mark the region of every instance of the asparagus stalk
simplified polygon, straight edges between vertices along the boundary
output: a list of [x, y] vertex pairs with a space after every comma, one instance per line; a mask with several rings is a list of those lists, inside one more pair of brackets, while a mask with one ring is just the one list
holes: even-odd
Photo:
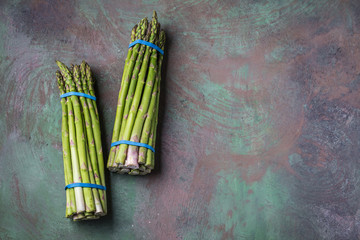
[[[152, 137], [150, 141], [149, 140], [149, 145], [155, 148], [156, 142], [157, 127], [158, 121], [158, 114], [159, 98], [160, 96], [158, 95], [156, 112], [155, 116], [155, 120], [152, 125], [151, 130]], [[146, 157], [146, 161], [145, 166], [151, 171], [153, 168], [154, 170], [155, 162], [155, 153], [153, 152], [149, 149], [147, 149]]]
[[[157, 64], [157, 53], [155, 49], [148, 49], [151, 53], [150, 62], [149, 73], [146, 80], [146, 84], [149, 87], [145, 87], [144, 94], [142, 94], [146, 75], [148, 69], [148, 65], [144, 60], [143, 62], [138, 81], [135, 93], [129, 113], [128, 119], [127, 119], [123, 136], [123, 140], [129, 140], [130, 138], [136, 115], [141, 98], [149, 98], [152, 88], [154, 78], [154, 74], [152, 73], [155, 68]], [[119, 150], [116, 154], [115, 161], [117, 164], [124, 165], [127, 154], [128, 145], [123, 144], [119, 146]], [[158, 30], [156, 15], [154, 16], [152, 22], [152, 33], [150, 37], [150, 41], [157, 43], [157, 38], [156, 40]], [[136, 166], [128, 165], [132, 167], [137, 167]]]
[[[86, 147], [85, 142], [85, 136], [83, 128], [81, 108], [78, 97], [73, 95], [69, 97], [71, 101], [74, 115], [74, 119], [76, 135], [76, 141], [78, 153], [81, 179], [83, 183], [90, 183], [88, 168], [87, 163]], [[70, 72], [68, 68], [61, 62], [57, 61], [57, 63], [63, 76], [65, 76], [65, 80], [68, 87], [69, 86], [70, 91], [76, 91], [76, 87]], [[95, 211], [94, 201], [92, 192], [90, 188], [83, 188], [84, 195], [85, 201], [85, 208], [86, 212], [91, 212]]]
[[[75, 128], [74, 119], [73, 106], [71, 101], [67, 97], [66, 101], [68, 117], [69, 142], [70, 146], [70, 156], [72, 165], [73, 177], [73, 183], [81, 183], [81, 177], [79, 167], [79, 162], [77, 149], [76, 138], [76, 132]], [[83, 191], [81, 187], [75, 187], [74, 190], [76, 206], [76, 212], [78, 215], [85, 212], [85, 205]], [[72, 78], [70, 71], [61, 72], [64, 79]], [[66, 85], [66, 92], [70, 92], [70, 88], [69, 85]], [[56, 61], [57, 64], [61, 66], [63, 65], [60, 61]]]
[[[146, 157], [146, 161], [145, 166], [150, 169], [153, 169], [154, 157], [154, 153], [149, 149], [147, 149]], [[148, 145], [154, 147], [156, 131], [156, 120], [152, 122], [151, 131], [150, 131], [151, 133], [149, 139]]]
[[79, 213], [81, 214], [77, 214], [73, 216], [73, 220], [76, 221], [84, 220], [85, 216], [83, 213]]
[[[76, 133], [74, 121], [74, 117], [73, 108], [71, 100], [67, 99], [66, 104], [67, 102], [68, 117], [69, 135], [70, 153], [72, 165], [73, 177], [73, 182], [76, 183], [80, 183], [82, 182], [79, 168], [79, 163], [77, 147], [76, 140]], [[85, 204], [84, 200], [83, 191], [81, 187], [76, 187], [74, 188], [76, 207], [76, 213], [79, 214], [85, 212]], [[66, 89], [68, 93], [69, 91], [69, 86], [66, 86]]]
[[[161, 75], [162, 63], [163, 59], [163, 55], [160, 54], [159, 58], [158, 69], [155, 82], [158, 82], [157, 87], [156, 102], [151, 102], [153, 101], [154, 93], [153, 93], [149, 108], [149, 110], [142, 130], [140, 142], [143, 143], [148, 143], [150, 131], [151, 130], [152, 122], [154, 121], [155, 115], [157, 118], [158, 114], [159, 102], [160, 97]], [[141, 164], [145, 164], [146, 160], [147, 148], [143, 147], [139, 147], [139, 152], [138, 163]], [[160, 31], [160, 42], [159, 47], [163, 50], [164, 50], [165, 42], [166, 40], [164, 31]], [[153, 104], [157, 104], [155, 106], [151, 105]]]
[[[119, 135], [121, 124], [123, 117], [124, 108], [125, 104], [125, 99], [127, 95], [128, 89], [134, 67], [139, 51], [140, 45], [136, 44], [133, 48], [131, 57], [128, 61], [128, 65], [124, 74], [124, 79], [122, 82], [121, 87], [119, 93], [117, 109], [113, 133], [113, 142], [117, 141]], [[147, 26], [147, 20], [145, 17], [140, 23], [136, 30], [136, 39], [143, 39], [145, 26]], [[110, 152], [109, 161], [109, 167], [116, 167], [116, 165], [114, 166], [113, 157], [117, 151], [118, 147], [113, 147]]]
[[[153, 120], [156, 110], [156, 105], [159, 93], [157, 88], [156, 90], [154, 90], [152, 95], [149, 108], [145, 122], [143, 128], [141, 135], [140, 142], [143, 143], [148, 143], [151, 127], [154, 120]], [[148, 149], [144, 147], [140, 147], [139, 150], [138, 158], [137, 162], [140, 164], [145, 164], [147, 150]], [[158, 84], [159, 79], [156, 81], [156, 85], [160, 85]], [[129, 147], [129, 154], [130, 156], [130, 151], [131, 147]], [[154, 86], [154, 89], [158, 87]]]
[[[64, 165], [65, 185], [73, 183], [73, 178], [71, 162], [70, 149], [69, 135], [68, 120], [68, 115], [66, 102], [65, 98], [61, 98], [62, 112], [62, 135], [63, 157]], [[66, 217], [70, 217], [76, 212], [75, 197], [74, 188], [69, 188], [71, 189], [66, 189]], [[60, 91], [60, 95], [65, 94], [65, 84], [60, 72], [56, 71], [56, 77], [58, 82], [58, 86]]]
[[[150, 146], [155, 147], [156, 143], [156, 133], [158, 121], [159, 100], [160, 98], [160, 85], [158, 85], [158, 89], [159, 93], [157, 98], [155, 118], [155, 121], [153, 121], [152, 128], [151, 133], [152, 131], [152, 138], [149, 144]], [[155, 163], [155, 153], [153, 152], [149, 149], [147, 149], [146, 158], [146, 162], [145, 166], [149, 168], [149, 170], [154, 169]], [[166, 40], [165, 33], [164, 31], [161, 31], [160, 35], [160, 39], [162, 39], [162, 43], [161, 48], [164, 49], [165, 41]], [[161, 54], [159, 61], [159, 65], [160, 65], [158, 74], [159, 80], [160, 82], [161, 80], [161, 67], [163, 59], [163, 57]]]
[[139, 175], [146, 175], [147, 174], [146, 169], [147, 168], [143, 165], [140, 165], [138, 171], [139, 169]]
[[[156, 143], [157, 128], [158, 120], [158, 107], [156, 108], [155, 121], [153, 121], [153, 125], [151, 129], [152, 133], [152, 137], [150, 142], [149, 143], [150, 146], [155, 147]], [[146, 158], [146, 162], [145, 166], [151, 171], [155, 166], [155, 153], [153, 152], [149, 149], [147, 149]], [[159, 106], [159, 97], [161, 96], [158, 96], [157, 102], [157, 106]]]
[[130, 171], [130, 169], [126, 168], [121, 168], [117, 171], [120, 175], [121, 174], [129, 173]]
[[[125, 61], [125, 65], [122, 79], [124, 79], [126, 70], [127, 66], [128, 68], [128, 63], [131, 57], [132, 53], [132, 51], [133, 47], [130, 47], [128, 51], [126, 60]], [[131, 34], [131, 39], [129, 43], [130, 44], [134, 41], [136, 40], [136, 32], [138, 25], [136, 24], [133, 28]]]
[[[91, 124], [93, 132], [95, 144], [97, 159], [98, 171], [100, 175], [100, 182], [96, 181], [101, 185], [105, 186], [105, 181], [104, 164], [102, 147], [101, 138], [100, 124], [96, 109], [97, 109], [97, 104], [93, 100], [86, 98], [89, 109], [91, 118]], [[93, 89], [92, 92], [94, 82], [91, 73], [90, 66], [84, 62], [82, 65], [85, 65], [85, 76], [83, 83], [82, 82], [83, 87], [83, 91], [87, 94], [91, 94], [95, 97]], [[107, 214], [107, 209], [106, 194], [104, 190], [100, 190], [100, 197], [104, 214]], [[94, 179], [98, 181], [98, 176]], [[94, 163], [93, 169], [96, 168]]]
[[[94, 196], [95, 210], [95, 215], [104, 215], [103, 208], [102, 210], [102, 205], [99, 194], [98, 189], [94, 188], [92, 188], [93, 196]], [[89, 145], [86, 145], [87, 149], [87, 157], [89, 169], [90, 183], [94, 184], [98, 184], [95, 181], [94, 174], [91, 161], [89, 160], [91, 159], [89, 155], [88, 146]]]
[[86, 220], [92, 220], [99, 219], [99, 216], [93, 215], [89, 216], [86, 216]]
[[138, 169], [133, 169], [127, 174], [132, 175], [139, 175], [140, 173]]
[[[104, 186], [105, 184], [104, 165], [101, 138], [100, 124], [97, 112], [97, 103], [92, 100], [87, 98], [87, 102], [89, 107], [91, 118], [94, 137], [96, 150], [97, 154], [98, 164], [100, 176], [101, 181]], [[86, 77], [89, 94], [93, 96], [95, 96], [93, 88], [94, 82], [92, 75], [91, 70], [89, 65], [85, 63], [86, 65]]]

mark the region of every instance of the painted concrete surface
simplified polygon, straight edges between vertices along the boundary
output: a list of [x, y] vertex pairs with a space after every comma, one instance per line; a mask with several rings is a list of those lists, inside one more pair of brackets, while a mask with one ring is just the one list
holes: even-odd
[[[137, 1], [8, 1], [0, 2], [0, 194], [0, 239], [295, 239], [360, 239], [360, 162], [359, 157], [360, 121], [360, 2], [356, 0], [340, 1], [308, 0], [176, 1], [155, 0]], [[97, 221], [74, 223], [65, 218], [65, 200], [61, 140], [61, 108], [54, 74], [56, 70], [55, 58], [67, 63], [80, 63], [84, 58], [92, 66], [97, 83], [96, 88], [100, 109], [104, 147], [110, 145], [117, 98], [131, 28], [142, 17], [151, 15], [153, 9], [157, 10], [160, 21], [168, 36], [162, 91], [160, 135], [157, 145], [157, 170], [149, 176], [143, 177], [113, 175], [106, 171], [110, 215]], [[109, 147], [104, 151], [107, 157]]]

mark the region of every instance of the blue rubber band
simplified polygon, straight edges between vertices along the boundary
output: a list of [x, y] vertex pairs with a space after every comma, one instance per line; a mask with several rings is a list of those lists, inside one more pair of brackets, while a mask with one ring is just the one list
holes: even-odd
[[94, 184], [88, 183], [73, 183], [71, 184], [70, 184], [66, 186], [65, 185], [65, 190], [69, 188], [80, 187], [84, 187], [95, 188], [99, 189], [106, 190], [106, 187], [101, 185]]
[[129, 48], [139, 43], [139, 44], [146, 45], [156, 50], [163, 55], [164, 55], [164, 51], [161, 48], [154, 44], [146, 41], [144, 40], [138, 39], [140, 40], [137, 40], [129, 44]]
[[153, 152], [155, 153], [155, 149], [151, 146], [147, 144], [143, 143], [136, 142], [124, 140], [120, 140], [122, 141], [113, 142], [111, 145], [111, 147], [116, 146], [122, 144], [132, 145], [135, 146], [144, 147], [149, 149]]
[[74, 95], [76, 96], [85, 97], [93, 100], [96, 101], [96, 97], [83, 93], [77, 92], [69, 92], [64, 94], [63, 94], [59, 97], [62, 98], [63, 98]]

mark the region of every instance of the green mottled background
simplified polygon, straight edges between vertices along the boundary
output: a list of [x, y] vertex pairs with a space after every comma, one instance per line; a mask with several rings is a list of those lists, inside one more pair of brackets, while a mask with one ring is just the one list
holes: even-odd
[[[0, 6], [0, 239], [257, 239], [335, 239], [360, 239], [360, 149], [360, 0], [262, 0], [216, 1], [189, 0], [109, 1], [2, 0]], [[102, 124], [103, 142], [107, 156], [110, 144], [118, 92], [131, 28], [140, 18], [151, 15], [153, 9], [157, 10], [160, 21], [168, 36], [162, 90], [160, 136], [157, 146], [157, 170], [149, 176], [141, 177], [113, 175], [106, 171], [110, 212], [108, 216], [93, 222], [72, 222], [65, 218], [65, 200], [61, 140], [61, 107], [54, 74], [56, 70], [55, 58], [69, 64], [87, 60], [94, 71]]]

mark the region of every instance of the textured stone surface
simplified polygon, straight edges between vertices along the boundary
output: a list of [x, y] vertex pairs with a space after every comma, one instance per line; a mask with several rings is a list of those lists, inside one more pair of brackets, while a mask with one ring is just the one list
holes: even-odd
[[[291, 0], [196, 1], [182, 1], [148, 0], [140, 2], [130, 1], [8, 1], [0, 1], [0, 217], [0, 239], [7, 239], [302, 239], [360, 239], [359, 143], [360, 139], [360, 1]], [[74, 223], [65, 218], [65, 201], [63, 168], [61, 148], [61, 108], [54, 74], [57, 68], [54, 60], [59, 59], [67, 64], [78, 63], [84, 59], [92, 66], [97, 83], [96, 87], [100, 109], [105, 157], [108, 153], [118, 92], [131, 28], [142, 17], [151, 15], [153, 9], [157, 10], [160, 21], [168, 36], [162, 91], [160, 135], [157, 147], [159, 163], [155, 172], [147, 177], [121, 176], [106, 172], [110, 214], [101, 220]]]

